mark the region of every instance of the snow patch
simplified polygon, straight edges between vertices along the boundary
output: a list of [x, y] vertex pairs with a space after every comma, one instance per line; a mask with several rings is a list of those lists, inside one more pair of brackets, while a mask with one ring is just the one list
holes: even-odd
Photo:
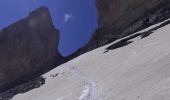
[[89, 82], [85, 84], [82, 92], [81, 93], [81, 97], [80, 95], [79, 100], [96, 100], [97, 95], [96, 90], [97, 92], [97, 87], [95, 83], [92, 81], [87, 81]]
[[56, 100], [63, 100], [64, 98], [65, 97], [60, 97]]
[[91, 86], [87, 84], [88, 85], [85, 85], [82, 92], [80, 98], [79, 96], [79, 100], [85, 100], [89, 99], [90, 95], [90, 90], [91, 92], [92, 88]]
[[84, 84], [83, 91], [81, 93], [81, 97], [80, 95], [79, 100], [97, 100], [97, 86], [95, 81], [91, 79], [89, 79], [91, 78], [87, 76], [89, 75], [84, 75], [86, 74], [82, 72], [77, 69], [74, 68], [76, 67], [72, 67], [71, 69], [74, 74], [84, 81], [85, 85]]

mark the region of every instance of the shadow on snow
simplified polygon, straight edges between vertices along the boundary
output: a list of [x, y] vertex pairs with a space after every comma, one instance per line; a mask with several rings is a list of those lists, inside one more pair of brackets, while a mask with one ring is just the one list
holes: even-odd
[[154, 34], [154, 31], [158, 30], [158, 29], [167, 25], [170, 24], [170, 20], [169, 20], [165, 22], [147, 31], [141, 33], [137, 33], [133, 35], [127, 37], [120, 40], [108, 47], [107, 47], [105, 52], [103, 53], [107, 53], [108, 51], [116, 49], [122, 47], [129, 45], [131, 43], [133, 43], [133, 41], [130, 41], [130, 40], [139, 36], [140, 36], [141, 40], [142, 39], [152, 34], [153, 32]]

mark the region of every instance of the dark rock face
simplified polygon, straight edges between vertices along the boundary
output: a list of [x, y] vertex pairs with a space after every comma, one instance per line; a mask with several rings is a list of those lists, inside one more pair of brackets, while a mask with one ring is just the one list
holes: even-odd
[[3, 90], [15, 85], [16, 84], [22, 81], [24, 81], [30, 78], [35, 76], [45, 70], [50, 69], [50, 67], [53, 67], [62, 62], [63, 59], [57, 49], [59, 41], [59, 31], [54, 28], [48, 9], [44, 7], [40, 7], [34, 11], [29, 14], [29, 16], [11, 25], [4, 29], [0, 32], [0, 90]]
[[45, 77], [44, 79], [41, 75], [40, 77], [37, 77], [33, 79], [26, 82], [25, 83], [15, 87], [4, 92], [0, 93], [0, 100], [11, 100], [15, 95], [25, 93], [33, 89], [39, 88], [40, 87], [44, 85], [45, 83]]
[[[160, 17], [161, 11], [162, 10], [167, 7], [168, 9], [170, 6], [170, 1], [168, 0], [96, 0], [96, 4], [98, 11], [98, 28], [91, 37], [90, 42], [91, 43], [95, 41], [97, 43], [102, 44], [99, 46], [106, 44], [110, 41], [115, 40], [124, 36], [128, 35], [133, 32], [140, 27], [148, 26], [155, 23], [158, 19], [159, 16], [160, 18], [165, 16], [167, 15], [164, 15]], [[132, 30], [129, 29], [126, 33], [123, 32], [133, 25], [134, 24], [135, 24]], [[138, 23], [140, 20], [144, 20], [142, 22]]]
[[105, 28], [113, 32], [126, 29], [128, 27], [137, 20], [142, 17], [147, 15], [156, 10], [159, 6], [163, 6], [167, 3], [169, 3], [169, 0], [127, 0], [96, 0], [96, 3], [98, 11], [98, 22], [99, 28]]
[[112, 42], [118, 39], [131, 34], [137, 31], [164, 20], [170, 17], [170, 0], [96, 0], [96, 4], [98, 13], [98, 27], [92, 35], [88, 43], [83, 47], [79, 49], [74, 53], [71, 55], [66, 58], [68, 59], [72, 59], [84, 53], [104, 45]]

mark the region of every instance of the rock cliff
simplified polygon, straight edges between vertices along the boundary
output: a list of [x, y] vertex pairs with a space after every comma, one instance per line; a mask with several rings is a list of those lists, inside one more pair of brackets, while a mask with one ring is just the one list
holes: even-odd
[[63, 58], [60, 54], [57, 49], [59, 41], [59, 31], [54, 28], [51, 17], [47, 8], [45, 7], [42, 7], [38, 8], [29, 14], [29, 16], [11, 25], [4, 29], [0, 32], [0, 89], [1, 91], [5, 89], [9, 88], [19, 83], [27, 80], [32, 77], [34, 77], [44, 71], [50, 69], [58, 64], [62, 62]]
[[90, 43], [93, 43], [94, 41], [101, 46], [108, 43], [110, 41], [112, 41], [130, 34], [139, 29], [143, 27], [146, 27], [156, 23], [165, 19], [170, 16], [170, 1], [168, 0], [96, 0], [97, 11], [98, 15], [98, 27], [96, 31], [92, 36], [90, 40]]
[[72, 55], [68, 56], [68, 60], [76, 57], [86, 52], [94, 49], [109, 43], [115, 41], [115, 40], [131, 34], [137, 31], [164, 20], [170, 17], [170, 1], [168, 0], [96, 0], [97, 14], [99, 15], [97, 16], [98, 22], [98, 26], [94, 33], [92, 35], [88, 43], [83, 47], [79, 49], [74, 53]]
[[[40, 7], [34, 11], [29, 14], [29, 16], [15, 23], [4, 29], [0, 33], [0, 81], [1, 81], [0, 85], [0, 89], [5, 89], [14, 85], [21, 81], [22, 82], [32, 77], [33, 77], [42, 72], [52, 68], [57, 65], [62, 63], [65, 59], [60, 54], [57, 49], [59, 41], [59, 31], [54, 28], [48, 9], [44, 7]], [[170, 17], [170, 0], [96, 0], [97, 11], [98, 15], [98, 26], [96, 30], [92, 35], [88, 43], [83, 47], [79, 49], [74, 53], [66, 58], [68, 61], [84, 53], [104, 45], [123, 37], [131, 34], [137, 31], [154, 24], [164, 20]]]

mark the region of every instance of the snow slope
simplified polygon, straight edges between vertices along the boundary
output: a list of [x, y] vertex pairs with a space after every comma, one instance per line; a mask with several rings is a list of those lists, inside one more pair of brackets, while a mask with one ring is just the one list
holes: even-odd
[[[142, 39], [139, 36], [130, 40], [132, 43], [122, 47], [106, 52], [106, 48], [118, 42], [119, 40], [107, 45], [87, 53], [80, 56], [81, 57], [76, 58], [69, 62], [64, 64], [45, 74], [43, 76], [46, 80], [45, 84], [39, 88], [35, 89], [23, 94], [19, 94], [15, 96], [12, 100], [170, 100], [170, 24], [156, 30], [149, 36]], [[141, 31], [142, 32], [146, 31], [160, 25], [158, 24]]]

